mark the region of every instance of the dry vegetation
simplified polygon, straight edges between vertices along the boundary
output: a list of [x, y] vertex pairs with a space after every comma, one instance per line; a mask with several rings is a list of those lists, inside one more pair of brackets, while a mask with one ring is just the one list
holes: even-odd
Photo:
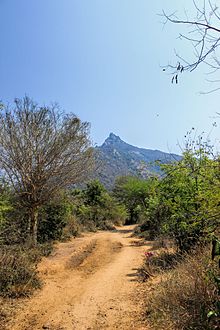
[[1, 265], [0, 272], [0, 295], [4, 297], [6, 296], [11, 297], [18, 297], [28, 295], [32, 292], [34, 288], [40, 287], [40, 282], [37, 275], [36, 264], [36, 258], [39, 259], [36, 255], [36, 251], [34, 251], [34, 255], [30, 253], [26, 250], [19, 247], [11, 248], [2, 247], [0, 251], [0, 261]]
[[146, 302], [146, 316], [152, 329], [168, 329], [172, 330], [189, 329], [219, 329], [218, 324], [219, 319], [215, 318], [210, 321], [207, 317], [208, 313], [216, 309], [216, 303], [219, 299], [218, 292], [216, 285], [213, 280], [213, 274], [218, 272], [216, 261], [210, 261], [210, 248], [198, 248], [191, 255], [186, 255], [182, 258], [174, 253], [167, 252], [162, 249], [157, 251], [155, 255], [151, 257], [151, 260], [147, 259], [145, 263], [143, 275], [153, 275], [152, 277], [147, 276], [148, 278], [145, 296]]
[[47, 255], [51, 252], [52, 248], [51, 244], [46, 244], [36, 248], [28, 249], [21, 245], [9, 246], [1, 246], [0, 253], [0, 325], [0, 329], [5, 329], [6, 323], [8, 319], [13, 318], [14, 313], [20, 302], [20, 298], [28, 297], [32, 294], [34, 290], [41, 288], [42, 283], [38, 276], [37, 265], [43, 255]]

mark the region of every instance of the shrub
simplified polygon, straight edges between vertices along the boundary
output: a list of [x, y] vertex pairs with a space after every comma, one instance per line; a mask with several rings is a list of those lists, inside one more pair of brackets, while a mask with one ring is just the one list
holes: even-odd
[[81, 231], [81, 227], [77, 219], [74, 215], [69, 215], [66, 224], [63, 230], [62, 237], [63, 240], [67, 240], [73, 237], [79, 236], [79, 235]]
[[141, 270], [141, 274], [143, 278], [144, 281], [148, 279], [151, 276], [157, 275], [175, 268], [179, 262], [183, 259], [183, 256], [177, 253], [172, 252], [162, 249], [161, 249], [160, 253], [150, 252], [146, 252], [145, 255], [145, 261], [143, 266]]
[[38, 242], [42, 243], [43, 242], [61, 239], [63, 232], [64, 227], [66, 226], [68, 217], [70, 214], [70, 205], [67, 201], [63, 200], [59, 201], [55, 200], [49, 203], [42, 208], [39, 214], [38, 238]]
[[[66, 225], [71, 214], [71, 204], [62, 196], [60, 196], [60, 200], [53, 200], [51, 201], [39, 210], [39, 214], [38, 239], [38, 243], [43, 243], [54, 240], [60, 239], [62, 238], [63, 230]], [[4, 220], [1, 222], [0, 229], [0, 244], [6, 245], [25, 244], [27, 240], [28, 234], [28, 213], [26, 209], [19, 207], [19, 204], [15, 201], [12, 209], [7, 211], [4, 216]]]
[[[216, 290], [215, 284], [210, 274], [214, 267], [216, 267], [210, 260], [210, 252], [206, 250], [202, 249], [194, 252], [193, 255], [188, 255], [186, 259], [178, 264], [177, 268], [163, 275], [162, 280], [147, 296], [147, 313], [149, 322], [153, 329], [169, 329], [173, 330], [186, 329], [216, 329], [208, 321], [207, 315], [210, 310], [213, 310], [215, 302], [216, 302], [218, 293]], [[217, 268], [215, 270], [217, 273]]]
[[116, 178], [115, 184], [113, 192], [115, 197], [119, 202], [124, 204], [127, 210], [127, 218], [126, 224], [132, 224], [140, 222], [144, 218], [146, 217], [146, 212], [148, 208], [148, 204], [149, 202], [150, 196], [154, 195], [157, 184], [157, 180], [155, 176], [146, 180], [137, 177], [131, 176], [122, 176]]
[[101, 183], [97, 180], [93, 180], [87, 184], [85, 188], [80, 191], [78, 188], [72, 191], [72, 195], [73, 214], [84, 229], [94, 231], [97, 229], [109, 230], [114, 229], [114, 224], [120, 225], [124, 223], [127, 217], [127, 212], [125, 206], [119, 203], [109, 194]]
[[201, 145], [201, 138], [197, 141], [192, 141], [192, 146], [187, 146], [181, 159], [177, 162], [173, 162], [169, 164], [160, 164], [164, 174], [160, 181], [152, 180], [148, 194], [146, 193], [144, 202], [146, 207], [143, 220], [139, 229], [139, 235], [153, 239], [159, 235], [169, 236], [175, 243], [179, 251], [184, 254], [194, 248], [199, 242], [203, 243], [209, 241], [212, 235], [219, 226], [219, 200], [220, 196], [219, 191], [219, 159], [214, 159], [210, 153], [210, 147], [205, 144]]
[[26, 242], [28, 229], [28, 216], [25, 209], [21, 209], [20, 207], [15, 204], [14, 204], [12, 209], [5, 213], [4, 219], [0, 227], [0, 244], [9, 245], [19, 244], [23, 244]]
[[36, 254], [34, 258], [28, 252], [21, 248], [5, 247], [1, 247], [0, 254], [0, 296], [18, 297], [30, 294], [35, 289], [40, 287], [40, 282], [37, 275], [36, 266], [32, 259], [36, 259]]

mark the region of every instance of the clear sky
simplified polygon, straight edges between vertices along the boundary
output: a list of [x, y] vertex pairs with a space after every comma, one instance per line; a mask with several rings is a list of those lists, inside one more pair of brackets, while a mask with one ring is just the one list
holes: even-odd
[[[168, 25], [164, 28], [160, 14], [163, 8], [170, 13], [177, 9], [181, 13], [184, 7], [191, 11], [192, 1], [160, 0], [149, 1], [145, 0], [0, 0], [0, 99], [5, 102], [10, 102], [16, 97], [20, 98], [26, 94], [38, 102], [48, 104], [55, 101], [67, 112], [75, 112], [82, 120], [91, 122], [91, 136], [93, 143], [101, 144], [108, 135], [113, 132], [127, 142], [140, 147], [176, 152], [180, 152], [176, 141], [181, 143], [186, 132], [192, 127], [208, 133], [212, 127], [213, 118], [219, 111], [219, 93], [200, 96], [199, 91], [209, 89], [205, 80], [205, 66], [192, 74], [185, 74], [178, 85], [171, 85], [171, 77], [162, 71], [161, 66], [173, 60], [175, 64], [174, 47], [183, 55], [189, 56], [191, 48], [185, 43], [177, 39], [178, 33], [182, 31], [180, 26]], [[218, 138], [218, 127], [212, 134], [213, 139]]]

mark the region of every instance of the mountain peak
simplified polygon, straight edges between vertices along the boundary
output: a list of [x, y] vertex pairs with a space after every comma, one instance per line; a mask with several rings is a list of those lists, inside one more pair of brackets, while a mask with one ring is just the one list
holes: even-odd
[[120, 137], [111, 132], [108, 137], [105, 141], [104, 143], [105, 145], [107, 144], [111, 144], [117, 142], [123, 142], [120, 138]]
[[99, 167], [96, 177], [107, 187], [111, 189], [113, 187], [115, 179], [118, 176], [131, 175], [140, 177], [145, 179], [153, 175], [160, 175], [162, 173], [157, 161], [159, 160], [162, 164], [168, 164], [174, 161], [174, 159], [178, 160], [182, 158], [178, 155], [170, 154], [157, 150], [153, 150], [141, 148], [131, 145], [125, 142], [118, 136], [111, 132], [103, 144], [96, 148], [98, 152], [98, 159], [101, 163], [103, 165]]

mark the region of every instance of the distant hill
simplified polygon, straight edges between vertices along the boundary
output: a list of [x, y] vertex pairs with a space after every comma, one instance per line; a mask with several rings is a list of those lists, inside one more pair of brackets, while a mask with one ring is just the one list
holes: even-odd
[[166, 153], [158, 150], [153, 150], [135, 147], [125, 142], [118, 136], [112, 133], [111, 132], [109, 136], [102, 145], [95, 148], [96, 152], [96, 156], [98, 161], [98, 167], [96, 177], [98, 177], [103, 184], [108, 188], [112, 188], [116, 177], [124, 175], [132, 175], [139, 176], [145, 178], [153, 174], [161, 174], [160, 167], [154, 163], [159, 160], [162, 163], [169, 163], [176, 160], [180, 160], [181, 158], [179, 155]]

